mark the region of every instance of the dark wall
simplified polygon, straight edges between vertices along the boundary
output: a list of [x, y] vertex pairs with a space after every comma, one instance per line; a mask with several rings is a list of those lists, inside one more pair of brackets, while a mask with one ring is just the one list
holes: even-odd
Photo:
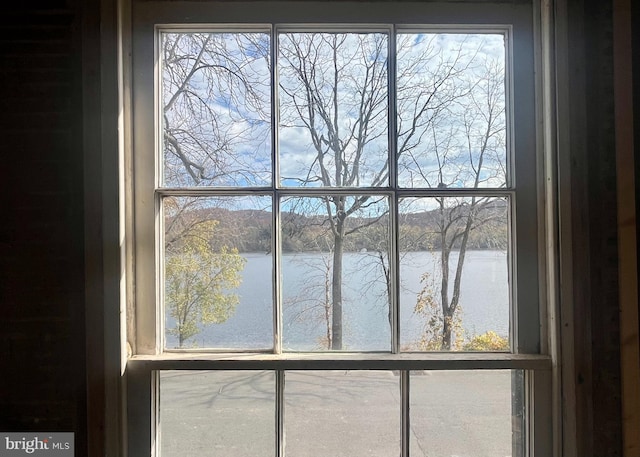
[[617, 271], [618, 264], [617, 251], [616, 169], [613, 87], [613, 18], [612, 2], [596, 0], [570, 0], [569, 5], [569, 49], [570, 87], [572, 202], [574, 262], [574, 316], [576, 375], [578, 455], [582, 457], [616, 456], [622, 454], [620, 360], [620, 343]]
[[2, 199], [0, 222], [0, 430], [31, 431], [75, 431], [79, 455], [83, 455], [86, 438], [84, 293], [83, 170], [80, 78], [81, 74], [78, 33], [80, 24], [78, 11], [64, 2], [25, 2], [0, 13], [0, 184]]
[[[634, 136], [635, 168], [636, 222], [640, 213], [640, 113], [640, 2], [634, 1], [631, 7], [632, 39], [632, 49], [633, 93], [633, 109], [635, 114], [634, 121]], [[638, 283], [640, 286], [640, 224], [636, 224], [636, 234]], [[639, 302], [639, 315], [640, 313], [640, 300]], [[640, 333], [640, 321], [638, 332]]]
[[[82, 80], [82, 12], [91, 1], [73, 3], [61, 1], [22, 2], [0, 14], [0, 178], [3, 200], [0, 232], [0, 430], [76, 431], [77, 456], [86, 455], [87, 427], [85, 334], [84, 235]], [[572, 0], [568, 3], [573, 19], [569, 36], [572, 51], [569, 66], [576, 79], [571, 85], [572, 135], [583, 136], [571, 149], [573, 210], [576, 221], [572, 242], [578, 254], [574, 264], [576, 351], [579, 457], [621, 455], [620, 383], [617, 290], [614, 129], [612, 91], [612, 34], [610, 1]], [[95, 16], [84, 24], [98, 24]]]

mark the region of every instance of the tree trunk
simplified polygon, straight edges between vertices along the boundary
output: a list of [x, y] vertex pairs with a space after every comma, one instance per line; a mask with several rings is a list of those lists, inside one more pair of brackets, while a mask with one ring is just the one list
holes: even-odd
[[332, 283], [329, 274], [328, 266], [328, 261], [327, 259], [325, 274], [325, 281], [324, 294], [325, 292], [324, 303], [325, 320], [326, 330], [326, 344], [327, 349], [332, 349], [332, 339], [331, 316], [331, 293]]
[[[462, 240], [460, 245], [455, 274], [453, 285], [453, 289], [451, 301], [447, 306], [447, 310], [448, 314], [443, 313], [445, 317], [445, 325], [447, 324], [447, 320], [449, 321], [448, 334], [446, 332], [443, 338], [443, 345], [446, 345], [447, 350], [451, 349], [451, 328], [456, 311], [459, 303], [460, 295], [461, 281], [469, 236], [474, 218], [475, 204], [475, 198], [474, 198], [470, 209], [462, 236]], [[448, 260], [447, 262], [447, 278], [448, 276]], [[446, 253], [448, 258], [450, 251]]]
[[332, 286], [332, 300], [333, 304], [332, 317], [332, 331], [331, 350], [342, 350], [342, 335], [343, 331], [342, 312], [342, 281], [343, 259], [343, 248], [344, 229], [344, 218], [339, 215], [336, 225], [336, 233], [334, 237], [333, 269]]
[[450, 251], [448, 247], [445, 243], [446, 239], [446, 231], [442, 240], [443, 244], [441, 248], [441, 271], [442, 277], [440, 294], [441, 292], [441, 304], [443, 319], [442, 346], [441, 350], [451, 350], [451, 334], [452, 314], [449, 302], [448, 286], [449, 280], [449, 269]]
[[388, 320], [391, 327], [392, 324], [392, 295], [391, 288], [390, 267], [386, 264], [383, 252], [379, 250], [378, 255], [380, 262], [382, 267], [385, 281], [387, 299], [388, 311]]
[[447, 351], [451, 349], [452, 331], [452, 326], [453, 316], [444, 313], [443, 318], [443, 325], [442, 344], [441, 349]]

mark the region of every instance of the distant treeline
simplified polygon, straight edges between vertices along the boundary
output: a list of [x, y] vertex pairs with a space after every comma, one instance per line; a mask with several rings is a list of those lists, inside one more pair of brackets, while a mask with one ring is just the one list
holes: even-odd
[[[218, 222], [211, 241], [212, 245], [235, 247], [240, 252], [270, 252], [272, 248], [272, 213], [262, 210], [230, 210], [218, 208], [199, 208], [181, 213], [182, 223], [169, 225], [184, 230], [198, 221], [213, 220]], [[448, 230], [447, 240], [453, 239], [453, 231], [464, 231], [467, 218], [459, 206], [443, 214], [437, 210], [400, 215], [398, 235], [400, 251], [420, 251], [439, 250], [443, 239], [443, 230]], [[283, 253], [298, 252], [329, 251], [333, 249], [334, 237], [328, 217], [315, 215], [309, 216], [296, 213], [281, 213], [282, 232], [280, 236]], [[469, 234], [468, 249], [477, 250], [487, 249], [498, 250], [506, 249], [509, 238], [505, 204], [493, 204], [477, 209]], [[366, 251], [387, 252], [389, 243], [389, 218], [386, 214], [376, 218], [359, 218], [351, 215], [347, 220], [347, 230], [343, 240], [345, 251], [352, 252]], [[166, 234], [170, 239], [180, 239], [181, 233]], [[459, 247], [461, 236], [453, 245], [454, 250]]]

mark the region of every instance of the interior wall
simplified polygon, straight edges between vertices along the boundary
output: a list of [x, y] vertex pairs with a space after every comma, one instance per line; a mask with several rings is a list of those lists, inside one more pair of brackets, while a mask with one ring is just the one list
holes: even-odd
[[[635, 179], [636, 213], [636, 218], [640, 213], [640, 2], [632, 1], [631, 4], [632, 52], [632, 71], [633, 97], [634, 125]], [[636, 245], [638, 250], [636, 258], [638, 262], [637, 270], [638, 274], [638, 284], [640, 284], [640, 224], [636, 224]], [[639, 315], [640, 313], [640, 300], [639, 302]], [[638, 329], [640, 334], [640, 322]]]
[[[584, 1], [585, 32], [584, 36], [586, 88], [584, 96], [586, 100], [585, 150], [576, 152], [576, 159], [583, 160], [587, 165], [586, 171], [587, 199], [584, 204], [588, 209], [589, 242], [587, 263], [577, 266], [589, 270], [581, 272], [584, 281], [588, 281], [591, 293], [582, 302], [576, 302], [576, 327], [583, 327], [576, 345], [577, 357], [585, 363], [580, 369], [577, 390], [584, 400], [584, 409], [589, 412], [582, 417], [589, 419], [582, 426], [583, 450], [581, 456], [622, 455], [622, 438], [619, 424], [621, 412], [620, 343], [617, 270], [618, 266], [618, 251], [616, 197], [616, 167], [613, 89], [613, 41], [612, 6], [610, 1], [592, 1]], [[581, 319], [582, 315], [592, 316], [588, 324]], [[576, 238], [582, 236], [581, 227], [576, 227]], [[573, 282], [578, 287], [585, 287], [585, 283]]]
[[563, 397], [565, 403], [576, 407], [565, 411], [564, 441], [571, 447], [564, 449], [567, 456], [590, 457], [622, 455], [622, 441], [620, 427], [621, 406], [619, 309], [618, 305], [615, 123], [613, 97], [613, 48], [612, 1], [565, 0], [556, 2], [556, 13], [560, 22], [557, 37], [561, 42], [558, 65], [562, 72], [558, 87], [560, 188], [562, 192], [560, 220], [570, 220], [570, 226], [561, 226], [561, 244], [563, 251], [560, 282], [562, 290], [562, 324], [564, 361], [570, 360], [563, 370]]
[[77, 455], [85, 455], [86, 430], [85, 333], [83, 213], [83, 175], [81, 89], [79, 83], [82, 63], [78, 52], [80, 23], [77, 6], [64, 1], [32, 1], [24, 0], [12, 6], [3, 5], [0, 20], [0, 184], [2, 198], [0, 230], [0, 431], [71, 431], [76, 433]]

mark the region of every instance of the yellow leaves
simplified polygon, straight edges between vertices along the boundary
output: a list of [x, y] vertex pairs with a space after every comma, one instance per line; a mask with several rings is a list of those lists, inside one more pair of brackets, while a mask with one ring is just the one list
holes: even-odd
[[199, 333], [202, 325], [225, 322], [233, 314], [240, 298], [231, 291], [238, 287], [243, 279], [241, 273], [247, 260], [240, 256], [237, 249], [224, 246], [215, 246], [213, 242], [218, 221], [203, 221], [193, 226], [181, 237], [180, 242], [175, 245], [166, 253], [165, 266], [165, 304], [177, 324], [168, 331], [177, 336], [181, 347], [185, 340]]
[[508, 338], [503, 337], [492, 331], [488, 331], [483, 334], [474, 337], [468, 342], [463, 345], [463, 350], [468, 351], [505, 351], [509, 350], [509, 342]]
[[415, 313], [424, 317], [424, 328], [419, 340], [415, 345], [420, 351], [443, 351], [443, 331], [446, 323], [452, 334], [452, 350], [461, 351], [509, 351], [509, 340], [493, 331], [488, 331], [482, 334], [470, 337], [465, 334], [460, 315], [461, 308], [457, 307], [453, 315], [444, 317], [441, 307], [433, 292], [434, 285], [429, 273], [424, 273], [421, 277], [422, 288], [418, 294], [414, 309]]
[[426, 272], [421, 275], [420, 281], [423, 286], [418, 294], [414, 308], [414, 313], [426, 316], [432, 316], [437, 312], [439, 305], [434, 296], [433, 287], [433, 283], [428, 272]]

